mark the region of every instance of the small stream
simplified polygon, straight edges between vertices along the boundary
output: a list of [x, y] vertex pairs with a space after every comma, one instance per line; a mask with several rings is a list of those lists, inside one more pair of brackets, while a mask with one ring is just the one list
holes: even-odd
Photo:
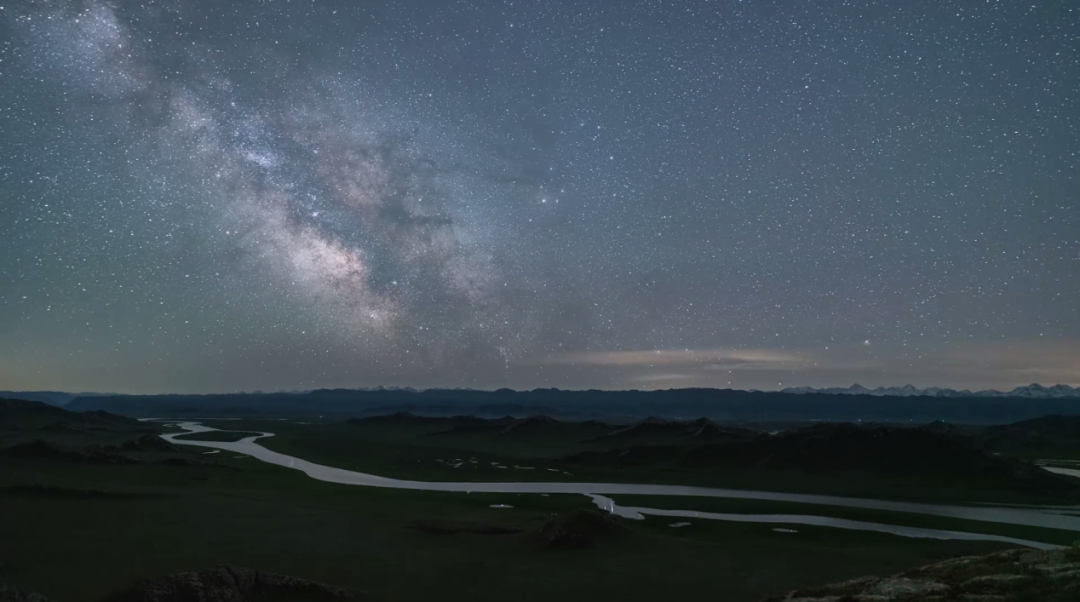
[[1080, 517], [1062, 513], [1060, 507], [1042, 509], [1037, 507], [957, 506], [805, 494], [652, 484], [524, 482], [434, 482], [402, 480], [320, 465], [273, 451], [257, 443], [258, 439], [272, 437], [273, 433], [265, 432], [233, 442], [201, 441], [177, 439], [181, 435], [220, 430], [193, 421], [175, 423], [186, 432], [161, 435], [165, 439], [175, 444], [210, 448], [248, 455], [264, 462], [301, 471], [315, 479], [339, 484], [430, 491], [504, 493], [577, 494], [589, 496], [598, 507], [615, 515], [633, 519], [642, 519], [646, 516], [678, 517], [755, 523], [798, 524], [887, 533], [906, 537], [921, 538], [996, 541], [1042, 549], [1052, 549], [1060, 546], [1039, 542], [988, 534], [919, 528], [809, 515], [732, 514], [619, 506], [607, 495], [655, 495], [768, 500], [903, 512], [1018, 525], [1080, 531]]

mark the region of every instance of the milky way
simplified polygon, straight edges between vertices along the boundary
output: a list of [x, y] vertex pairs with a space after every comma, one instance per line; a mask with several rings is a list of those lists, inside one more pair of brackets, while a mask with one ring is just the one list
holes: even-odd
[[687, 386], [760, 387], [851, 384], [985, 387], [1080, 380], [1080, 12], [1064, 3], [917, 2], [863, 7], [795, 2], [405, 2], [377, 9], [350, 2], [85, 1], [8, 3], [0, 9], [0, 388], [142, 391], [208, 391], [381, 385], [646, 388]]

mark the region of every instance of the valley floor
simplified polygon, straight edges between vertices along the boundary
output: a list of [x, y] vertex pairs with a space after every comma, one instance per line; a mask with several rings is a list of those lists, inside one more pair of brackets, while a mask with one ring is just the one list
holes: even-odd
[[[149, 576], [227, 565], [245, 566], [345, 587], [365, 594], [364, 599], [399, 601], [442, 599], [485, 600], [617, 599], [627, 601], [693, 596], [751, 602], [791, 590], [868, 575], [885, 575], [954, 556], [985, 553], [1016, 547], [998, 542], [921, 539], [816, 526], [651, 517], [625, 522], [626, 536], [585, 538], [575, 547], [551, 546], [543, 534], [554, 519], [594, 505], [584, 495], [434, 492], [337, 485], [313, 480], [302, 473], [228, 451], [172, 448], [153, 435], [129, 442], [158, 423], [100, 429], [28, 427], [7, 432], [0, 449], [42, 438], [60, 442], [3, 455], [0, 469], [0, 582], [64, 602], [97, 601]], [[228, 440], [254, 432], [276, 432], [262, 441], [269, 448], [314, 461], [396, 477], [453, 480], [570, 479], [611, 480], [611, 469], [577, 470], [549, 459], [580, 450], [581, 433], [552, 433], [542, 438], [431, 437], [427, 427], [288, 423], [281, 421], [206, 421], [245, 434], [201, 434], [196, 438]], [[618, 504], [739, 513], [801, 513], [929, 528], [976, 531], [1060, 544], [1079, 538], [1076, 532], [893, 512], [764, 501], [613, 496]], [[620, 478], [676, 482], [680, 473], [628, 471]]]

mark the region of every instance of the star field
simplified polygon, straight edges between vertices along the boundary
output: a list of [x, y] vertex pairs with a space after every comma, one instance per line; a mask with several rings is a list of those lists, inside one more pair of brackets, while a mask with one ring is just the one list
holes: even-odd
[[1080, 6], [1068, 2], [916, 1], [902, 3], [707, 1], [396, 2], [28, 1], [0, 4], [0, 388], [186, 392], [392, 385], [413, 386], [615, 388], [928, 385], [974, 388], [1080, 382]]

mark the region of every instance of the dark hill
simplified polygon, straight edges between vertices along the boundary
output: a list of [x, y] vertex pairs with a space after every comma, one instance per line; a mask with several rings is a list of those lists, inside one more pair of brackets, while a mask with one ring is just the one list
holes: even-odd
[[551, 434], [560, 430], [568, 424], [540, 414], [523, 418], [516, 418], [509, 416], [497, 419], [489, 420], [478, 419], [478, 422], [460, 423], [447, 430], [431, 433], [432, 436], [478, 435], [501, 436], [538, 436]]
[[15, 399], [0, 398], [0, 428], [11, 430], [21, 430], [29, 428], [39, 428], [48, 424], [60, 422], [67, 422], [69, 417], [73, 417], [74, 413], [41, 402]]
[[969, 430], [945, 421], [935, 421], [917, 428], [943, 435], [969, 435]]
[[[456, 415], [452, 416], [434, 416], [418, 415], [411, 412], [396, 412], [396, 413], [348, 419], [346, 423], [356, 426], [386, 426], [390, 425], [407, 426], [423, 426], [448, 428], [485, 426], [493, 421], [475, 416]], [[511, 420], [510, 418], [500, 420]]]
[[554, 414], [559, 411], [551, 407], [540, 405], [526, 405], [514, 403], [498, 403], [494, 404], [484, 404], [477, 407], [478, 414], [493, 416], [507, 415], [516, 417], [543, 414]]
[[512, 416], [505, 416], [501, 418], [489, 419], [473, 416], [454, 416], [450, 417], [422, 416], [407, 412], [398, 412], [393, 414], [350, 419], [346, 422], [356, 426], [372, 425], [419, 425], [439, 427], [444, 429], [428, 433], [433, 436], [476, 435], [511, 435], [515, 436], [553, 433], [573, 423], [565, 423], [543, 415], [535, 415], [523, 418], [516, 418]]
[[709, 465], [735, 465], [813, 471], [870, 471], [895, 475], [911, 475], [972, 473], [988, 476], [1033, 479], [1046, 475], [1045, 471], [1025, 463], [994, 456], [985, 452], [969, 437], [948, 435], [917, 428], [869, 427], [842, 423], [817, 425], [760, 437], [738, 444], [705, 446], [691, 451], [688, 460]]
[[139, 427], [144, 426], [138, 420], [99, 410], [91, 410], [89, 411], [79, 412], [75, 413], [77, 423], [88, 425], [93, 425], [113, 427]]
[[719, 441], [731, 441], [746, 440], [758, 436], [757, 432], [747, 429], [732, 427], [722, 426], [710, 420], [703, 419], [689, 423], [689, 428], [685, 435], [696, 440]]
[[697, 441], [738, 441], [753, 438], [757, 433], [747, 429], [720, 426], [711, 420], [703, 418], [688, 422], [672, 421], [653, 416], [618, 429], [596, 438], [591, 441], [610, 443], [618, 441], [632, 442], [641, 440], [690, 439]]
[[901, 428], [834, 423], [817, 425], [749, 439], [697, 445], [633, 446], [605, 451], [580, 453], [562, 458], [567, 463], [616, 468], [642, 467], [717, 475], [748, 474], [842, 475], [848, 479], [887, 479], [950, 484], [971, 484], [984, 489], [1020, 491], [1049, 495], [1066, 499], [1080, 499], [1080, 481], [1054, 474], [1022, 461], [987, 453], [972, 437], [944, 434], [921, 428]]
[[[101, 454], [107, 451], [106, 447], [158, 432], [158, 426], [102, 411], [74, 412], [35, 401], [0, 399], [0, 449], [21, 445], [30, 446], [22, 450], [29, 455], [40, 454], [58, 456], [57, 452], [64, 449], [68, 458], [92, 461], [121, 461], [115, 458], [109, 459]], [[56, 447], [50, 451], [41, 447], [47, 445]]]
[[0, 428], [11, 430], [27, 430], [51, 426], [63, 430], [70, 430], [104, 428], [141, 428], [145, 426], [136, 420], [104, 411], [96, 411], [74, 412], [40, 402], [15, 399], [0, 399]]
[[988, 448], [1004, 451], [1037, 451], [1041, 452], [1062, 451], [1080, 451], [1080, 417], [1053, 415], [1004, 425], [987, 427], [978, 436]]
[[422, 416], [406, 411], [401, 411], [388, 414], [384, 414], [348, 419], [347, 423], [358, 426], [371, 425], [433, 425], [457, 423], [462, 421], [471, 422], [477, 422], [481, 420], [470, 417], [442, 417]]
[[78, 397], [88, 397], [104, 395], [109, 395], [105, 393], [86, 392], [76, 393], [53, 391], [0, 391], [0, 397], [42, 402], [54, 406], [64, 406], [72, 400]]
[[378, 415], [362, 418], [357, 418], [346, 420], [351, 424], [384, 424], [407, 423], [413, 423], [432, 420], [440, 420], [422, 417], [407, 411], [402, 411], [389, 414]]
[[641, 437], [668, 436], [682, 434], [688, 427], [682, 423], [668, 420], [654, 416], [650, 416], [644, 419], [627, 426], [618, 429], [601, 437], [606, 439], [621, 438], [625, 439]]
[[561, 422], [547, 416], [541, 415], [535, 415], [524, 418], [514, 420], [506, 425], [499, 431], [502, 435], [511, 434], [518, 435], [528, 433], [544, 432], [551, 428], [561, 426]]
[[581, 423], [582, 426], [590, 428], [601, 428], [610, 430], [612, 427], [608, 424], [601, 421], [595, 420], [587, 420]]

